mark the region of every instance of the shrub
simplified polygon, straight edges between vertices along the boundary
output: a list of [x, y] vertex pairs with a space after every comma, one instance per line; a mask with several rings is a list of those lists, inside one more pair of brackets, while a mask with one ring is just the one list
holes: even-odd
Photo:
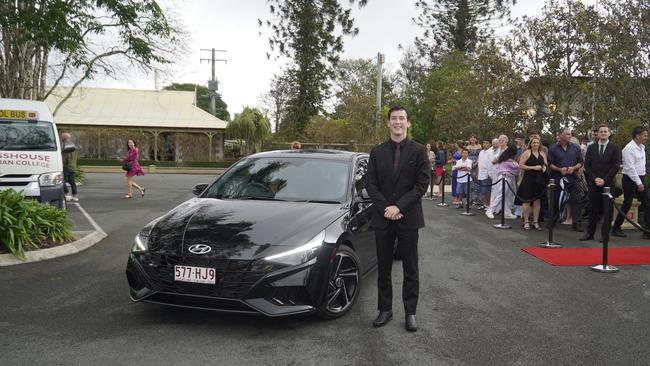
[[85, 173], [81, 168], [77, 167], [75, 171], [75, 179], [76, 183], [81, 184], [85, 184], [86, 180]]
[[12, 254], [21, 260], [25, 259], [24, 251], [38, 249], [43, 243], [48, 242], [60, 243], [74, 239], [73, 234], [67, 221], [67, 211], [47, 205], [43, 205], [33, 200], [26, 198], [23, 194], [11, 189], [0, 191], [0, 243], [6, 247]]

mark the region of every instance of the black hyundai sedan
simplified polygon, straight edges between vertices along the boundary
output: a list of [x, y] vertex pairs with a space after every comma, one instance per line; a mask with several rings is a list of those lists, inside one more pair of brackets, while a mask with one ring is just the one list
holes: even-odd
[[361, 278], [375, 267], [376, 259], [373, 231], [371, 225], [371, 204], [364, 187], [368, 154], [325, 150], [292, 150], [258, 153], [240, 160], [210, 184], [200, 184], [194, 187], [195, 198], [188, 200], [147, 225], [136, 235], [128, 261], [126, 272], [132, 300], [183, 307], [242, 313], [259, 313], [274, 317], [314, 312], [323, 318], [337, 318], [349, 311], [359, 296]]

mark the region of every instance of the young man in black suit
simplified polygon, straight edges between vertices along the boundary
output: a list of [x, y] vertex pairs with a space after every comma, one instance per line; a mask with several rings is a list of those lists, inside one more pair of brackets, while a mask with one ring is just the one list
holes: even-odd
[[430, 177], [427, 154], [424, 146], [407, 138], [407, 130], [410, 126], [407, 112], [403, 106], [394, 106], [389, 110], [387, 125], [390, 131], [390, 139], [372, 149], [369, 160], [366, 185], [369, 194], [373, 202], [373, 213], [372, 222], [375, 232], [378, 266], [378, 306], [379, 314], [372, 324], [376, 327], [382, 326], [392, 319], [392, 289], [391, 272], [393, 260], [393, 249], [396, 238], [398, 243], [398, 250], [402, 260], [404, 276], [403, 285], [403, 299], [406, 318], [405, 326], [408, 331], [417, 331], [417, 325], [415, 317], [419, 293], [418, 254], [417, 253], [418, 229], [424, 227], [424, 222], [421, 199], [427, 189]]
[[611, 134], [609, 127], [605, 123], [598, 126], [597, 133], [598, 141], [588, 146], [585, 157], [585, 173], [589, 190], [589, 220], [586, 232], [579, 240], [584, 241], [593, 239], [599, 216], [603, 214], [602, 210], [603, 206], [602, 199], [603, 187], [615, 188], [615, 177], [621, 164], [621, 149], [608, 140]]

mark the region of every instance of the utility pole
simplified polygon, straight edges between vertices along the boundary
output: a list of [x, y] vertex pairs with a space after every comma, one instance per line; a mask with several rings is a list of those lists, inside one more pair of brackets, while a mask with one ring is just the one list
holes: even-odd
[[376, 130], [378, 131], [381, 124], [381, 108], [382, 86], [382, 65], [384, 62], [384, 55], [378, 52], [377, 57], [377, 79], [376, 102]]
[[217, 59], [215, 55], [217, 51], [218, 52], [226, 53], [226, 50], [217, 50], [214, 48], [209, 49], [201, 49], [201, 51], [211, 51], [211, 58], [209, 59], [201, 58], [200, 60], [201, 62], [206, 61], [211, 63], [212, 72], [211, 74], [211, 78], [208, 82], [208, 95], [210, 99], [210, 103], [209, 107], [211, 115], [215, 115], [216, 111], [216, 98], [218, 87], [218, 82], [215, 75], [215, 65], [217, 61], [227, 63], [227, 59]]

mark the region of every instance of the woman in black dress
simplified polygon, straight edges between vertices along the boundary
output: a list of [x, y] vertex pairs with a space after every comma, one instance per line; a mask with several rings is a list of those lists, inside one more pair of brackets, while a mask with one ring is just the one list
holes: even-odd
[[544, 180], [538, 175], [545, 174], [548, 166], [546, 155], [541, 149], [541, 142], [538, 137], [534, 137], [530, 140], [528, 148], [521, 156], [519, 162], [520, 169], [524, 172], [521, 182], [517, 191], [517, 196], [524, 200], [536, 199], [531, 202], [523, 202], [522, 206], [524, 222], [524, 230], [531, 230], [531, 225], [529, 220], [532, 206], [533, 226], [536, 230], [543, 230], [539, 224], [540, 202], [540, 196], [544, 191], [545, 187]]

